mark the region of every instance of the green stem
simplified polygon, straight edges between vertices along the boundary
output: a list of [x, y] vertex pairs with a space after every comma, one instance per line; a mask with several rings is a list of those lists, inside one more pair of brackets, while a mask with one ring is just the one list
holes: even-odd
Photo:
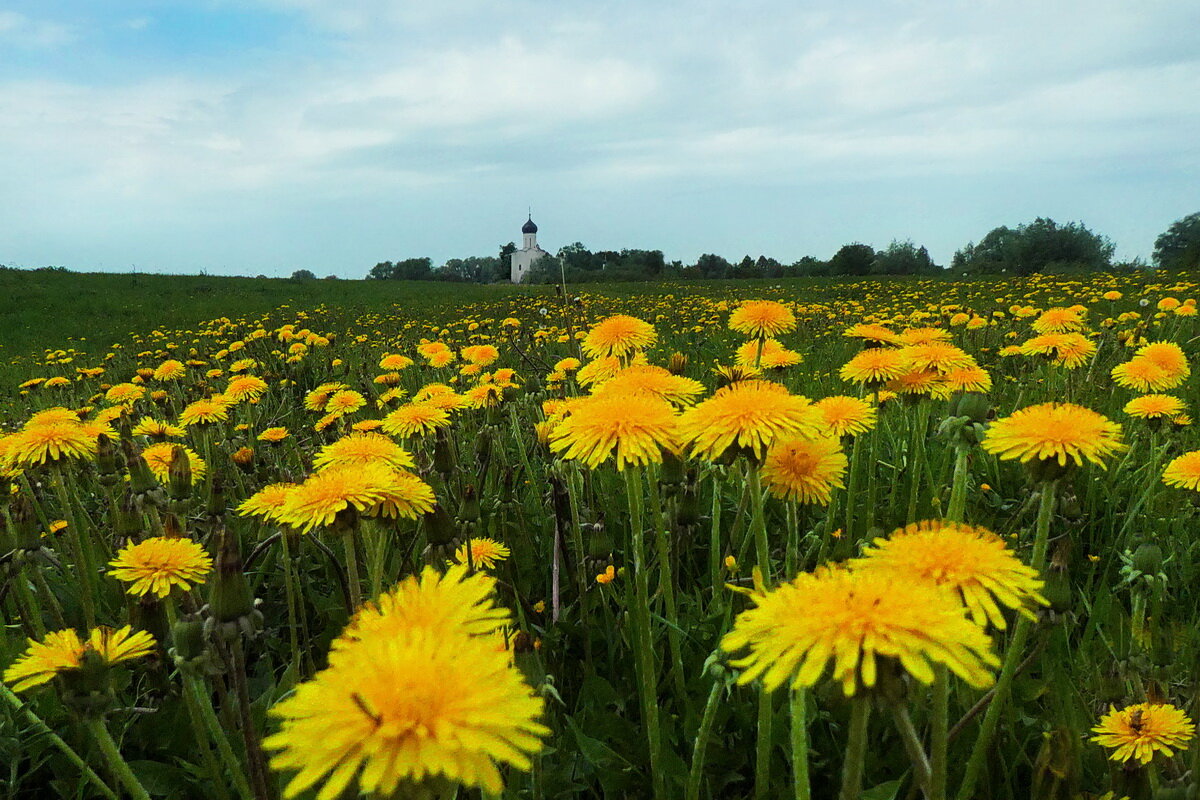
[[893, 719], [900, 736], [913, 767], [915, 783], [928, 798], [933, 798], [930, 786], [931, 776], [931, 767], [930, 760], [923, 751], [921, 741], [905, 705], [901, 702], [897, 702], [892, 705]]
[[794, 792], [796, 800], [810, 800], [811, 794], [808, 757], [807, 714], [807, 691], [802, 688], [792, 689], [790, 696], [792, 761]]
[[358, 530], [352, 528], [342, 534], [347, 562], [347, 575], [352, 609], [357, 610], [362, 604], [361, 586], [356, 539]]
[[101, 777], [60, 737], [31, 709], [5, 685], [0, 684], [0, 694], [9, 705], [23, 716], [36, 730], [38, 734], [57, 747], [72, 764], [76, 766], [101, 794], [109, 800], [117, 800], [117, 795], [109, 788]]
[[687, 696], [682, 655], [681, 630], [679, 626], [673, 578], [671, 553], [662, 508], [659, 485], [653, 483], [650, 487], [651, 509], [659, 557], [660, 582], [666, 610], [668, 643], [672, 659], [672, 669], [677, 697], [681, 705], [686, 705]]
[[234, 751], [217, 717], [211, 701], [211, 696], [205, 688], [202, 681], [194, 676], [184, 675], [185, 698], [201, 720], [230, 774], [237, 791], [242, 800], [253, 800], [254, 796], [242, 766]]
[[851, 715], [846, 747], [840, 800], [859, 800], [861, 793], [863, 780], [871, 699], [865, 696], [859, 696], [851, 699]]
[[764, 690], [760, 690], [758, 705], [756, 740], [754, 797], [758, 800], [772, 796], [772, 788], [770, 784], [770, 769], [771, 747], [773, 732], [773, 699], [771, 693]]
[[[762, 690], [759, 697], [756, 739], [755, 774], [755, 798], [765, 798], [771, 795], [770, 766], [773, 720], [773, 705], [770, 693]], [[756, 465], [746, 460], [746, 483], [751, 501], [751, 527], [756, 549], [756, 560], [766, 587], [772, 585], [769, 550], [759, 472]]]
[[918, 403], [910, 438], [908, 459], [909, 489], [905, 521], [910, 524], [917, 521], [917, 512], [919, 501], [922, 466], [924, 454], [924, 441], [927, 430], [928, 403], [922, 398]]
[[98, 717], [87, 717], [84, 722], [108, 763], [109, 767], [129, 793], [136, 800], [150, 800], [150, 795], [121, 755], [102, 718]]
[[34, 633], [34, 637], [41, 642], [46, 638], [46, 630], [41, 609], [36, 596], [25, 574], [28, 571], [36, 572], [38, 568], [27, 562], [10, 579], [16, 584], [18, 596], [24, 609], [24, 614], [28, 619]]
[[712, 502], [709, 549], [709, 560], [710, 582], [713, 594], [714, 605], [722, 603], [725, 593], [721, 577], [722, 557], [721, 536], [720, 532], [722, 511], [721, 495], [722, 483], [720, 473], [714, 469], [712, 476], [712, 484], [713, 498]]
[[[881, 436], [881, 422], [870, 431], [870, 450], [867, 465], [867, 511], [866, 528], [868, 532], [875, 527], [877, 515], [878, 456], [879, 440]], [[852, 537], [850, 531], [846, 531], [846, 542], [852, 546], [858, 540]]]
[[843, 536], [848, 538], [852, 536], [860, 479], [860, 464], [862, 453], [862, 435], [857, 435], [854, 439], [851, 451], [845, 500], [846, 505], [843, 528]]
[[969, 449], [964, 443], [957, 443], [955, 447], [955, 458], [951, 492], [946, 519], [953, 522], [964, 522], [966, 495], [968, 468]]
[[708, 741], [714, 722], [720, 696], [724, 683], [721, 679], [716, 679], [711, 687], [694, 743], [692, 759], [685, 796], [685, 800], [699, 800], [701, 784]]
[[283, 553], [284, 579], [288, 618], [289, 642], [292, 660], [298, 675], [302, 673], [302, 667], [299, 643], [297, 604], [295, 581], [295, 564], [290, 551], [289, 536], [287, 531], [281, 531], [280, 542]]
[[202, 717], [194, 706], [194, 702], [190, 692], [184, 691], [183, 700], [192, 729], [192, 733], [212, 785], [212, 790], [219, 800], [229, 800], [230, 796], [221, 770], [221, 766], [214, 755], [204, 726]]
[[624, 470], [630, 517], [630, 537], [633, 560], [635, 593], [631, 617], [635, 632], [636, 657], [639, 668], [639, 685], [644, 724], [648, 743], [653, 795], [656, 799], [665, 797], [664, 777], [662, 772], [661, 749], [657, 692], [657, 679], [650, 622], [648, 579], [645, 557], [641, 466], [633, 465]]
[[[1008, 647], [1002, 667], [977, 738], [969, 758], [957, 800], [971, 800], [980, 776], [985, 758], [998, 724], [1000, 715], [1006, 702], [1032, 626], [1028, 617], [1021, 616]], [[1042, 484], [1032, 561], [1032, 566], [1040, 573], [1043, 569], [1048, 542], [1049, 528], [1055, 500], [1056, 482], [1048, 481]]]
[[948, 760], [949, 700], [949, 676], [945, 666], [940, 664], [935, 666], [935, 678], [932, 689], [929, 780], [928, 800], [945, 800], [947, 788]]
[[85, 539], [86, 532], [82, 527], [76, 515], [62, 476], [62, 467], [56, 465], [51, 471], [51, 480], [68, 523], [68, 539], [71, 543], [72, 553], [80, 583], [80, 599], [87, 629], [95, 628], [96, 623], [95, 593], [93, 568], [88, 557], [89, 548]]

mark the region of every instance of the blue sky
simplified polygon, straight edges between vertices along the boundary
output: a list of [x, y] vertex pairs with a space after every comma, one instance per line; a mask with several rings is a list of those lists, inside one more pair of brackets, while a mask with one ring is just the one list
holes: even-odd
[[360, 278], [376, 261], [428, 254], [435, 260], [492, 253], [515, 238], [530, 203], [547, 250], [578, 240], [593, 249], [647, 247], [688, 263], [701, 254], [829, 257], [843, 243], [914, 239], [944, 264], [958, 247], [1000, 224], [1016, 225], [1039, 216], [1081, 221], [1117, 242], [1119, 258], [1149, 257], [1157, 233], [1200, 206], [1200, 6], [1195, 0], [1054, 2], [785, 2], [528, 1], [214, 0], [207, 2], [0, 1], [0, 264], [87, 269], [285, 275], [296, 269]]

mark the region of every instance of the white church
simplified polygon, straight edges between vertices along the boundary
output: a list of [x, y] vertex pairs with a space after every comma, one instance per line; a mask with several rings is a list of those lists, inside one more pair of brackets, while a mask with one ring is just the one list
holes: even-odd
[[538, 230], [537, 225], [532, 221], [531, 214], [522, 228], [523, 242], [522, 247], [511, 254], [511, 282], [520, 284], [534, 263], [547, 254], [537, 243], [536, 235]]

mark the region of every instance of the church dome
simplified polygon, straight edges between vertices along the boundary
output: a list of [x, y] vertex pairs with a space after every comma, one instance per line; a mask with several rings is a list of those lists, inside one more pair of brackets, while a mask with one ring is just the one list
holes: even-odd
[[530, 217], [522, 227], [522, 234], [532, 234], [537, 233], [538, 229], [536, 224], [535, 225]]

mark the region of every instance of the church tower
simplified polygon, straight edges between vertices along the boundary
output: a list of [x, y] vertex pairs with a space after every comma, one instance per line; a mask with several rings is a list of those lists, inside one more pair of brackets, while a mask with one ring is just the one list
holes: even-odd
[[524, 279], [532, 265], [546, 253], [537, 243], [538, 226], [532, 221], [531, 214], [522, 228], [522, 248], [511, 254], [511, 282], [520, 283]]

